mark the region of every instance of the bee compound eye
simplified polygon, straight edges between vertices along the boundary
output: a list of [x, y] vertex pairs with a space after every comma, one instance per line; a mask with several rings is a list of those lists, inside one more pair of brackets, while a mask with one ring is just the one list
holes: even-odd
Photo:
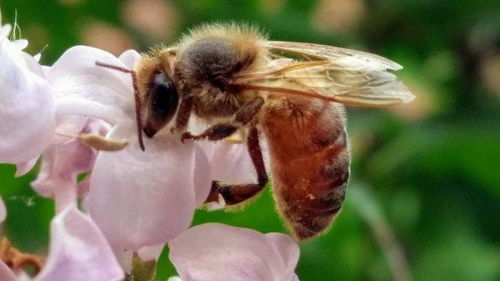
[[156, 73], [148, 91], [148, 100], [147, 104], [148, 110], [147, 117], [144, 128], [144, 131], [148, 137], [151, 137], [171, 120], [175, 114], [179, 103], [179, 96], [176, 87], [170, 78], [163, 72]]

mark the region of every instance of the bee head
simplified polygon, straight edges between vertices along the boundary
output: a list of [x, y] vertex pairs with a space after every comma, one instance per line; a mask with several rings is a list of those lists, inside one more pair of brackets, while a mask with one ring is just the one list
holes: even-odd
[[166, 126], [174, 117], [179, 104], [179, 95], [176, 87], [171, 77], [169, 64], [167, 57], [163, 56], [164, 53], [159, 52], [153, 56], [145, 56], [140, 59], [135, 66], [136, 78], [136, 85], [138, 97], [136, 100], [136, 105], [138, 128], [141, 128], [145, 135], [150, 138], [154, 137], [156, 133]]
[[135, 104], [136, 118], [138, 133], [139, 145], [142, 150], [144, 150], [142, 135], [144, 133], [147, 137], [151, 138], [160, 130], [172, 120], [177, 110], [179, 103], [179, 95], [175, 85], [169, 75], [169, 68], [164, 68], [161, 59], [152, 57], [144, 57], [139, 60], [134, 70], [129, 69], [96, 61], [96, 65], [131, 74], [133, 82]]

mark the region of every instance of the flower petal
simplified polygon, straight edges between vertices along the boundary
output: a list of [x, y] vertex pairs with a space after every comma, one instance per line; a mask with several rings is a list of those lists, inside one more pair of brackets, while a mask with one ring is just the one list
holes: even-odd
[[[129, 140], [129, 144], [124, 150], [116, 152], [100, 152], [97, 159], [92, 174], [88, 205], [92, 217], [101, 228], [113, 247], [134, 250], [147, 246], [165, 243], [186, 229], [189, 225], [197, 205], [195, 200], [199, 200], [198, 194], [207, 194], [210, 187], [210, 178], [205, 178], [207, 173], [199, 172], [209, 168], [207, 161], [193, 143], [181, 144], [179, 136], [169, 136], [164, 138], [144, 139], [146, 151], [140, 151], [136, 137]], [[135, 124], [130, 124], [122, 127], [118, 127], [110, 133], [109, 138], [121, 138], [135, 135]]]
[[16, 277], [15, 275], [9, 267], [0, 259], [0, 280], [5, 281], [16, 281]]
[[[78, 138], [58, 137], [61, 139], [65, 139], [65, 143], [60, 139], [59, 143], [48, 148], [42, 155], [42, 166], [37, 178], [32, 184], [33, 189], [43, 196], [55, 198], [57, 210], [61, 210], [65, 208], [67, 204], [71, 204], [76, 198], [77, 194], [84, 195], [88, 189], [85, 180], [82, 184], [77, 184], [77, 176], [82, 173], [91, 171], [96, 158], [96, 151], [85, 145]], [[102, 121], [90, 119], [77, 134], [97, 134], [104, 135], [108, 130], [108, 124]]]
[[26, 48], [28, 45], [28, 40], [24, 39], [17, 39], [19, 40], [15, 40], [11, 42], [13, 44], [19, 49], [21, 50]]
[[113, 251], [122, 269], [124, 270], [125, 274], [131, 274], [132, 270], [132, 260], [134, 251], [125, 249], [122, 248], [118, 249], [114, 246]]
[[141, 56], [137, 51], [130, 49], [124, 52], [118, 57], [120, 61], [122, 61], [129, 69], [133, 69], [138, 60], [142, 57]]
[[56, 133], [59, 135], [55, 135], [51, 143], [52, 144], [59, 144], [64, 143], [68, 141], [68, 137], [62, 135], [67, 135], [69, 136], [74, 135], [78, 135], [85, 127], [89, 123], [89, 118], [85, 116], [75, 115], [70, 115], [66, 116], [58, 116], [57, 121]]
[[77, 139], [71, 139], [65, 143], [51, 147], [43, 154], [43, 160], [41, 170], [36, 180], [32, 183], [32, 187], [41, 195], [47, 197], [54, 197], [54, 189], [62, 186], [66, 186], [70, 185], [76, 187], [77, 182], [76, 177], [79, 173], [85, 172], [91, 169], [95, 159], [95, 152]]
[[147, 246], [140, 249], [136, 251], [125, 249], [120, 249], [114, 248], [113, 250], [121, 266], [126, 273], [129, 274], [132, 272], [132, 263], [134, 252], [135, 252], [139, 255], [140, 259], [146, 262], [154, 260], [157, 261], [165, 245], [166, 244], [158, 244], [160, 245]]
[[12, 27], [10, 24], [6, 24], [2, 26], [1, 23], [1, 14], [0, 16], [0, 42], [2, 42], [4, 40], [8, 40], [7, 38], [9, 35], [11, 31]]
[[281, 281], [292, 281], [296, 276], [293, 271], [298, 261], [298, 245], [289, 237], [283, 234], [272, 234], [264, 235], [253, 230], [228, 226], [220, 224], [211, 223], [193, 227], [170, 242], [170, 259], [175, 266], [182, 280], [187, 281], [220, 281], [224, 280], [245, 281], [270, 280]]
[[6, 207], [1, 197], [0, 198], [0, 224], [5, 220], [7, 213]]
[[[208, 153], [209, 157], [212, 174], [213, 179], [220, 181], [226, 184], [236, 184], [257, 183], [257, 176], [255, 168], [249, 154], [248, 149], [245, 144], [236, 144], [224, 142], [211, 142], [213, 146], [212, 154]], [[205, 144], [204, 149], [208, 152], [207, 144]]]
[[51, 223], [51, 242], [49, 254], [46, 264], [40, 273], [36, 276], [35, 281], [64, 281], [68, 280], [77, 281], [103, 281], [122, 280], [124, 275], [110, 247], [101, 232], [88, 216], [82, 213], [73, 205], [67, 208], [56, 216]]
[[158, 244], [160, 245], [156, 245], [144, 247], [138, 250], [137, 253], [142, 260], [145, 261], [158, 260], [159, 256], [160, 256], [165, 244]]
[[53, 136], [55, 125], [54, 104], [52, 90], [48, 83], [39, 76], [31, 72], [24, 64], [25, 57], [20, 52], [13, 49], [3, 42], [0, 45], [0, 60], [2, 64], [0, 71], [0, 121], [0, 162], [19, 163], [28, 161], [38, 156], [41, 152], [48, 144]]
[[68, 115], [75, 114], [84, 115], [104, 120], [112, 124], [117, 124], [124, 118], [134, 118], [133, 99], [133, 91], [130, 74], [107, 68], [95, 65], [97, 61], [103, 62], [121, 67], [126, 67], [120, 60], [111, 54], [100, 49], [84, 46], [77, 46], [67, 50], [51, 68], [46, 73], [47, 80], [52, 84], [58, 95], [57, 102], [57, 114]]
[[[194, 157], [193, 161], [195, 162], [193, 173], [193, 182], [195, 194], [195, 206], [197, 207], [203, 204], [207, 198], [210, 192], [211, 188], [212, 180], [211, 167], [209, 166], [209, 162], [204, 152], [198, 145], [194, 144]], [[193, 145], [193, 143], [185, 142], [186, 145]]]
[[16, 172], [15, 176], [18, 177], [22, 176], [29, 172], [35, 165], [38, 159], [38, 157], [37, 157], [30, 160], [20, 163], [19, 162], [16, 166]]
[[296, 242], [287, 235], [279, 233], [269, 233], [265, 235], [268, 240], [273, 247], [280, 256], [283, 265], [285, 269], [284, 272], [290, 272], [291, 275], [290, 278], [284, 280], [296, 280], [292, 277], [296, 277], [294, 271], [296, 265], [299, 259], [300, 254], [300, 250], [298, 247]]

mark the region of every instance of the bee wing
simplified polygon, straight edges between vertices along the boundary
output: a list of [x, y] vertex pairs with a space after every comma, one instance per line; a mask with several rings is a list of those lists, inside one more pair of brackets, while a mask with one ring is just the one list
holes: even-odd
[[303, 57], [303, 59], [307, 61], [312, 60], [324, 60], [334, 62], [344, 61], [344, 64], [353, 68], [369, 69], [376, 70], [399, 70], [403, 68], [402, 66], [386, 58], [373, 54], [355, 50], [317, 44], [301, 42], [269, 41], [264, 41], [264, 46], [280, 56], [289, 57], [289, 55]]
[[271, 68], [267, 71], [259, 73], [247, 73], [237, 78], [237, 83], [249, 88], [257, 89], [286, 94], [294, 94], [312, 97], [316, 97], [353, 106], [376, 107], [408, 102], [414, 99], [414, 95], [403, 85], [392, 72], [402, 68], [399, 64], [382, 57], [364, 52], [328, 46], [306, 43], [267, 41], [264, 44], [275, 57], [271, 62]]

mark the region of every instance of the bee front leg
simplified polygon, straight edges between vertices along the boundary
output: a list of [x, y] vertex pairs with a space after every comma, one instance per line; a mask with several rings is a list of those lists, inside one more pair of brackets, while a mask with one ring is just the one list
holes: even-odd
[[218, 202], [220, 194], [223, 197], [226, 205], [234, 205], [245, 201], [255, 196], [263, 190], [268, 181], [268, 178], [263, 159], [257, 127], [251, 127], [247, 140], [247, 145], [250, 156], [257, 173], [257, 183], [249, 184], [225, 185], [217, 181], [213, 181], [211, 191], [205, 203], [212, 202]]
[[187, 126], [192, 111], [193, 105], [193, 96], [185, 96], [181, 101], [178, 109], [176, 118], [175, 122], [176, 122], [175, 126], [171, 130], [172, 134], [174, 132], [180, 132], [184, 131]]
[[212, 126], [200, 135], [193, 135], [189, 132], [186, 132], [182, 135], [181, 140], [183, 142], [187, 139], [197, 140], [206, 139], [214, 141], [223, 139], [232, 135], [240, 127], [234, 125], [231, 123], [220, 123]]
[[241, 107], [233, 116], [232, 120], [228, 122], [224, 123], [219, 123], [212, 126], [199, 135], [193, 135], [189, 132], [185, 132], [182, 136], [182, 141], [189, 139], [198, 140], [202, 139], [206, 139], [214, 141], [223, 139], [230, 136], [235, 132], [241, 127], [251, 122], [258, 113], [264, 104], [264, 100], [260, 97], [256, 97], [249, 102]]

